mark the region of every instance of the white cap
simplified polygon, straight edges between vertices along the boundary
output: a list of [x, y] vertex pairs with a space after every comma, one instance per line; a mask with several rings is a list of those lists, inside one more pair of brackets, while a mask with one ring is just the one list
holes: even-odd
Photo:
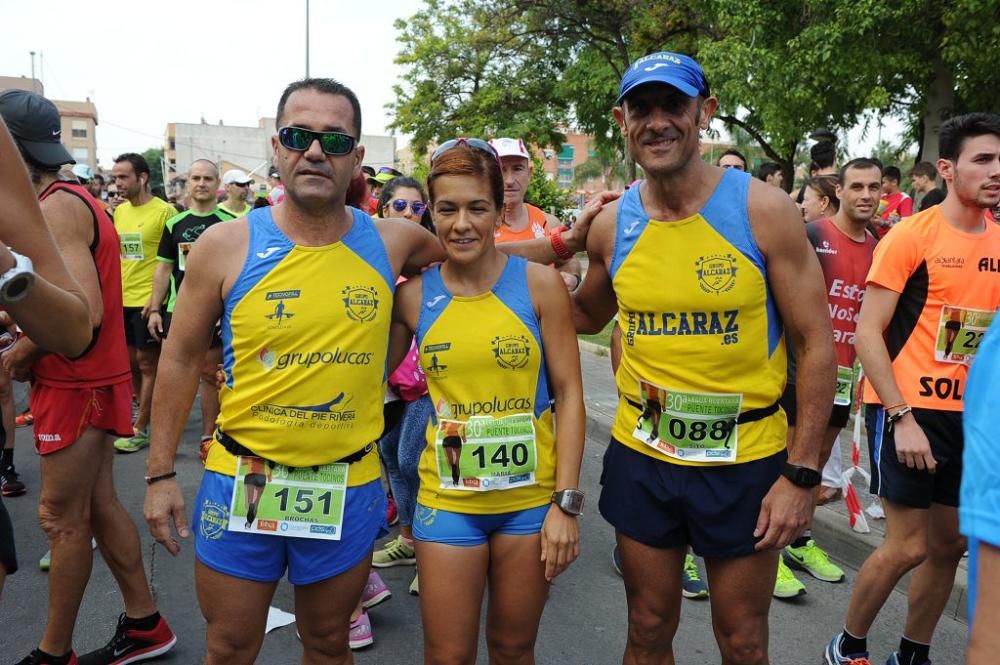
[[530, 156], [522, 140], [510, 138], [497, 138], [489, 141], [490, 145], [495, 149], [501, 158], [511, 156], [521, 157], [530, 160]]
[[233, 184], [248, 184], [252, 182], [252, 178], [244, 171], [237, 169], [232, 169], [225, 172], [222, 180], [224, 185]]
[[91, 168], [85, 164], [77, 164], [72, 167], [73, 174], [78, 178], [82, 180], [89, 181], [93, 179], [93, 173]]

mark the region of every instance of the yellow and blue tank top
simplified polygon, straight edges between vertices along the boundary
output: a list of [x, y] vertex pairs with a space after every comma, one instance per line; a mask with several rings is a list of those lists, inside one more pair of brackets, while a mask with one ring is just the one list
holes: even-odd
[[[275, 226], [270, 208], [260, 208], [247, 215], [249, 234], [248, 251], [243, 268], [224, 301], [222, 330], [225, 382], [220, 392], [219, 429], [261, 457], [289, 466], [302, 467], [331, 463], [358, 451], [379, 438], [383, 428], [382, 408], [386, 373], [388, 338], [395, 282], [387, 252], [371, 217], [352, 208], [353, 224], [339, 242], [319, 247], [297, 246]], [[349, 467], [349, 485], [359, 485], [380, 477], [378, 454], [370, 454]], [[219, 444], [211, 447], [206, 468], [233, 476], [237, 461]]]
[[650, 219], [642, 203], [639, 185], [626, 191], [619, 204], [610, 274], [618, 302], [623, 345], [622, 361], [616, 377], [620, 398], [612, 434], [617, 440], [635, 450], [666, 462], [694, 465], [747, 462], [777, 453], [785, 447], [787, 422], [782, 410], [756, 421], [735, 425], [735, 416], [746, 411], [774, 407], [786, 382], [786, 355], [782, 323], [768, 284], [766, 261], [751, 232], [747, 205], [750, 176], [728, 168], [703, 210], [687, 219], [666, 222]]
[[[511, 255], [492, 290], [474, 297], [455, 296], [444, 286], [438, 266], [427, 270], [422, 277], [422, 301], [416, 335], [421, 364], [436, 411], [427, 426], [427, 445], [419, 462], [419, 502], [430, 508], [472, 514], [494, 514], [536, 507], [548, 503], [554, 487], [556, 458], [552, 409], [540, 328], [528, 289], [526, 260]], [[446, 447], [453, 443], [461, 464], [450, 473]]]

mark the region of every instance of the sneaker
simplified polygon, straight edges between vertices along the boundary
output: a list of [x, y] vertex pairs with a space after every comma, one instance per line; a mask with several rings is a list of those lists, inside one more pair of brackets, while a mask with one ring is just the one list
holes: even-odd
[[409, 594], [415, 596], [419, 596], [419, 586], [418, 573], [415, 573], [414, 577], [408, 589]]
[[376, 571], [370, 571], [367, 582], [362, 595], [362, 605], [364, 609], [369, 609], [389, 599], [392, 594]]
[[791, 570], [785, 563], [782, 557], [779, 555], [777, 575], [773, 592], [773, 597], [784, 599], [792, 598], [806, 594], [806, 590], [803, 584], [796, 578]]
[[152, 659], [170, 651], [176, 643], [177, 638], [161, 615], [155, 629], [143, 631], [127, 627], [125, 614], [121, 613], [115, 634], [107, 645], [80, 657], [80, 665], [124, 665]]
[[[42, 657], [37, 649], [36, 649], [23, 659], [17, 662], [16, 665], [44, 665], [52, 661], [43, 660]], [[71, 652], [67, 665], [78, 665], [78, 661], [75, 653]]]
[[408, 545], [403, 541], [402, 536], [398, 537], [385, 543], [382, 549], [375, 552], [373, 556], [372, 565], [377, 568], [383, 568], [404, 565], [416, 565], [415, 551], [413, 545]]
[[16, 428], [20, 428], [32, 425], [33, 423], [33, 415], [30, 409], [28, 409], [23, 412], [15, 417], [15, 422]]
[[[51, 550], [47, 550], [43, 556], [39, 561], [39, 569], [44, 572], [49, 571], [51, 563]], [[92, 550], [96, 550], [97, 546], [96, 539], [92, 538]]]
[[148, 446], [150, 442], [148, 430], [144, 432], [136, 431], [132, 437], [124, 437], [116, 439], [113, 444], [116, 452], [123, 453], [132, 453], [137, 452]]
[[696, 563], [693, 555], [689, 553], [685, 558], [683, 570], [682, 593], [685, 598], [694, 599], [702, 599], [709, 597], [709, 591], [707, 586], [700, 576], [699, 570]]
[[389, 526], [393, 526], [397, 524], [399, 520], [397, 504], [393, 496], [390, 494], [387, 498], [387, 503], [386, 520]]
[[26, 487], [24, 483], [19, 480], [19, 474], [17, 473], [13, 464], [0, 471], [0, 494], [6, 497], [10, 497], [22, 495], [26, 492]]
[[363, 611], [356, 619], [351, 622], [349, 636], [349, 646], [351, 650], [357, 650], [372, 645], [374, 641], [371, 623], [367, 612]]
[[807, 572], [814, 577], [822, 581], [833, 583], [842, 582], [845, 578], [844, 571], [830, 561], [827, 553], [816, 544], [814, 539], [809, 539], [805, 546], [799, 547], [787, 546], [784, 551], [784, 557], [790, 567]]
[[[894, 652], [889, 658], [886, 663], [886, 665], [901, 665], [901, 661], [899, 660], [899, 656], [898, 652]], [[924, 662], [918, 665], [931, 665], [931, 660], [925, 660]]]
[[622, 567], [621, 557], [619, 548], [617, 543], [613, 548], [611, 556], [612, 564], [615, 570], [619, 576], [623, 576]]
[[872, 665], [869, 659], [869, 654], [865, 652], [853, 654], [842, 654], [840, 650], [840, 642], [842, 633], [838, 633], [830, 642], [824, 650], [823, 665]]

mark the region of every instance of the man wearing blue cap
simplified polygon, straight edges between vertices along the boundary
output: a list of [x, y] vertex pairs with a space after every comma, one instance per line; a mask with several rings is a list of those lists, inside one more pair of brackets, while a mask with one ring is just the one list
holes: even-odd
[[[647, 178], [597, 214], [588, 238], [589, 272], [575, 297], [577, 326], [581, 332], [601, 330], [617, 311], [622, 333], [622, 361], [616, 376], [620, 399], [605, 459], [599, 510], [616, 529], [629, 605], [629, 628], [624, 663], [674, 663], [672, 642], [679, 618], [682, 567], [687, 546], [704, 558], [712, 586], [713, 625], [725, 665], [767, 664], [768, 612], [780, 550], [797, 537], [812, 515], [812, 488], [819, 484], [820, 443], [833, 399], [836, 371], [822, 272], [806, 238], [798, 211], [786, 194], [744, 173], [701, 161], [698, 141], [718, 105], [699, 64], [685, 55], [661, 52], [641, 57], [624, 73], [614, 114], [632, 158], [642, 167]], [[786, 419], [778, 404], [786, 379], [785, 328], [800, 352], [797, 378], [798, 422], [793, 445], [786, 450]], [[649, 417], [654, 410], [661, 416], [655, 432]]]

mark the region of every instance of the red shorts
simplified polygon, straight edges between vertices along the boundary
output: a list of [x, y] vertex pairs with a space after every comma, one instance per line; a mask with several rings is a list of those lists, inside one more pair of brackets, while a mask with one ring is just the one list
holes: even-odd
[[30, 394], [30, 405], [34, 420], [35, 449], [39, 454], [44, 455], [66, 448], [78, 440], [89, 425], [119, 436], [133, 436], [131, 415], [132, 399], [132, 387], [130, 379], [110, 386], [89, 388], [61, 389], [36, 383], [32, 386]]

